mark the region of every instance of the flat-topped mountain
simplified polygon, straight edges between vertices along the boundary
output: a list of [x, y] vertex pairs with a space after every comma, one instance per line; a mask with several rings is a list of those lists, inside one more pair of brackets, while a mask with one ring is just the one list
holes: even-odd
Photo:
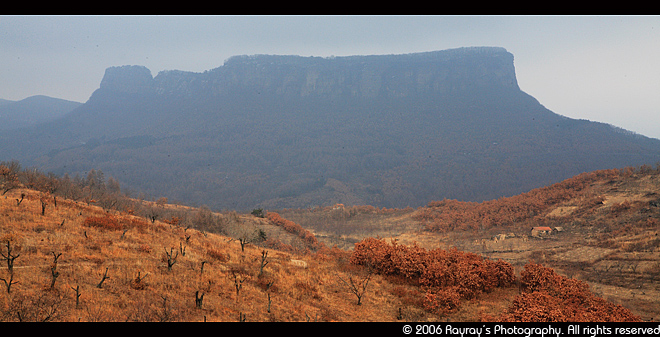
[[475, 47], [412, 54], [336, 57], [332, 58], [265, 55], [231, 57], [220, 67], [203, 72], [163, 71], [154, 76], [143, 66], [108, 67], [100, 85], [87, 102], [63, 118], [29, 130], [3, 134], [0, 159], [16, 159], [25, 165], [60, 174], [81, 174], [93, 168], [100, 169], [137, 193], [206, 205], [219, 209], [286, 208], [336, 204], [366, 204], [381, 207], [419, 206], [443, 198], [478, 201], [519, 194], [588, 171], [660, 162], [660, 140], [648, 138], [607, 124], [567, 118], [549, 110], [519, 88], [515, 75], [514, 56], [501, 47]]

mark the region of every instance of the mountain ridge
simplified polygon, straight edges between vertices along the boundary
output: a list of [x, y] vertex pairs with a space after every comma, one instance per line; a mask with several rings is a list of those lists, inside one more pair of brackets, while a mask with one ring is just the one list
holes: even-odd
[[336, 204], [368, 204], [380, 207], [418, 206], [444, 198], [479, 201], [518, 194], [588, 171], [660, 162], [660, 140], [623, 132], [606, 124], [568, 118], [550, 111], [519, 88], [515, 75], [514, 56], [501, 47], [486, 47], [397, 55], [350, 56], [329, 58], [268, 55], [238, 56], [228, 59], [223, 66], [200, 73], [180, 71], [161, 71], [154, 77], [146, 66], [108, 67], [99, 87], [87, 102], [61, 119], [23, 133], [6, 133], [0, 156], [60, 174], [83, 174], [92, 168], [100, 169], [142, 194], [197, 203], [220, 209], [285, 208]]
[[4, 100], [0, 101], [0, 130], [5, 130], [21, 128], [33, 126], [39, 123], [51, 121], [64, 116], [68, 113], [84, 103], [82, 103], [66, 100], [43, 95], [35, 95], [16, 101]]
[[[399, 75], [396, 68], [404, 64], [409, 68], [414, 65], [414, 71], [420, 72], [423, 67], [432, 66], [426, 72], [412, 76], [417, 80], [404, 84], [418, 90], [430, 88], [436, 90], [445, 89], [438, 83], [452, 76], [457, 76], [448, 65], [437, 70], [432, 65], [447, 62], [470, 62], [470, 58], [492, 59], [496, 63], [508, 63], [506, 69], [499, 73], [482, 71], [477, 74], [500, 79], [502, 84], [518, 88], [513, 67], [513, 55], [500, 47], [472, 47], [439, 51], [393, 55], [380, 55], [333, 57], [307, 57], [292, 55], [239, 55], [227, 59], [223, 65], [201, 73], [173, 70], [160, 71], [155, 77], [151, 77], [151, 72], [145, 66], [131, 65], [111, 67], [106, 70], [99, 89], [114, 90], [129, 93], [141, 92], [145, 93], [172, 94], [183, 91], [185, 86], [208, 85], [217, 94], [229, 93], [235, 87], [251, 87], [263, 94], [270, 90], [278, 94], [298, 94], [303, 97], [313, 94], [329, 94], [334, 97], [345, 96], [357, 96], [361, 93], [368, 97], [376, 97], [381, 91], [396, 96], [405, 96], [410, 94], [409, 90], [396, 90], [377, 83], [384, 80], [384, 76], [394, 77]], [[280, 81], [273, 74], [287, 71], [291, 73]], [[331, 72], [338, 64], [347, 68], [343, 73]], [[338, 84], [349, 86], [340, 90], [331, 87]], [[480, 64], [485, 68], [490, 64]]]

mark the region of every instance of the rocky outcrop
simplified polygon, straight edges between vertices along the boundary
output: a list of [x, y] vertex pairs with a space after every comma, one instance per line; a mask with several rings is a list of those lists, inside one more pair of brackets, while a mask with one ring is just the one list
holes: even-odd
[[143, 66], [127, 66], [111, 67], [106, 69], [105, 73], [100, 85], [100, 90], [110, 91], [118, 93], [139, 94], [147, 92], [151, 92], [155, 89], [154, 80], [149, 69]]
[[257, 90], [261, 93], [307, 97], [312, 96], [350, 97], [372, 98], [381, 96], [396, 97], [405, 97], [438, 93], [448, 93], [454, 91], [494, 85], [518, 90], [512, 55], [503, 48], [493, 47], [473, 47], [431, 52], [395, 55], [358, 56], [325, 58], [313, 57], [260, 55], [250, 56], [239, 56], [231, 58], [222, 66], [209, 72], [210, 79], [219, 93], [226, 92], [239, 88]]

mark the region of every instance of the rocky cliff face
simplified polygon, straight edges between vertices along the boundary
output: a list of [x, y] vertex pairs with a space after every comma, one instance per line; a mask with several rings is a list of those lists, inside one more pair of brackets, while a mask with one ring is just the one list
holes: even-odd
[[408, 97], [433, 94], [444, 94], [456, 91], [496, 86], [508, 89], [519, 90], [515, 75], [513, 56], [503, 48], [491, 47], [475, 47], [441, 51], [398, 55], [334, 57], [330, 58], [268, 55], [240, 56], [232, 57], [222, 66], [203, 73], [176, 71], [162, 71], [154, 79], [147, 68], [139, 66], [108, 67], [99, 89], [125, 93], [139, 93], [154, 92], [160, 95], [178, 95], [189, 96], [203, 93], [215, 95], [232, 95], [238, 92], [277, 95], [292, 97], [368, 98], [385, 97]]
[[149, 92], [154, 90], [154, 81], [150, 70], [143, 66], [120, 66], [118, 67], [111, 67], [106, 69], [104, 76], [100, 84], [100, 90], [122, 93], [135, 94]]
[[220, 90], [224, 89], [222, 83], [231, 88], [237, 86], [256, 88], [271, 93], [300, 96], [364, 97], [369, 98], [381, 96], [404, 97], [433, 94], [493, 85], [518, 89], [513, 63], [513, 55], [502, 48], [480, 47], [401, 55], [359, 56], [328, 58], [288, 56], [244, 56], [232, 58], [226, 62], [224, 66], [213, 70]]

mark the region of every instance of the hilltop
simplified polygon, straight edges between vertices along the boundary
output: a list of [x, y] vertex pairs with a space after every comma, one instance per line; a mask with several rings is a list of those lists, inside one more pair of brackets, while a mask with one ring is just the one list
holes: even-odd
[[248, 55], [231, 57], [222, 66], [199, 73], [171, 70], [153, 75], [148, 68], [137, 65], [109, 67], [89, 100], [62, 118], [34, 127], [0, 134], [0, 158], [57, 174], [85, 175], [92, 169], [101, 169], [138, 194], [157, 196], [193, 206], [206, 205], [214, 209], [249, 211], [255, 208], [305, 208], [338, 204], [396, 208], [419, 207], [431, 200], [452, 199], [477, 202], [511, 196], [595, 170], [660, 162], [660, 140], [648, 138], [607, 124], [568, 118], [549, 110], [519, 87], [516, 77], [513, 54], [500, 47], [473, 47], [412, 54], [351, 56], [329, 58], [288, 55]]
[[[508, 252], [496, 250], [473, 253], [456, 238], [466, 236], [465, 230], [455, 230], [454, 242], [432, 230], [412, 237], [401, 234], [398, 241], [363, 236], [350, 251], [325, 244], [312, 228], [292, 221], [284, 210], [279, 212], [257, 209], [250, 213], [220, 212], [168, 203], [167, 199], [142, 200], [125, 197], [114, 178], [105, 178], [101, 171], [93, 171], [84, 179], [60, 178], [31, 169], [22, 170], [16, 162], [1, 165], [0, 236], [2, 254], [0, 316], [1, 320], [98, 321], [426, 321], [453, 320], [469, 321], [510, 320], [640, 320], [631, 310], [605, 300], [590, 289], [585, 282], [564, 276], [547, 267], [533, 263], [518, 264], [509, 257], [496, 258], [495, 254]], [[384, 210], [366, 206], [354, 213], [393, 216], [421, 221], [427, 209]], [[552, 308], [553, 316], [537, 316], [535, 308], [553, 305], [570, 300], [560, 308]], [[616, 180], [627, 176], [608, 175], [615, 183], [633, 187], [634, 179]], [[648, 170], [646, 180], [657, 183], [657, 170]], [[404, 242], [405, 237], [422, 239], [419, 244]], [[326, 212], [347, 211], [339, 205]], [[442, 241], [447, 249], [437, 248]], [[609, 249], [618, 249], [613, 242]]]
[[40, 123], [48, 122], [62, 117], [83, 104], [81, 103], [40, 95], [36, 95], [18, 101], [0, 100], [0, 130], [6, 130], [17, 129], [34, 126]]

